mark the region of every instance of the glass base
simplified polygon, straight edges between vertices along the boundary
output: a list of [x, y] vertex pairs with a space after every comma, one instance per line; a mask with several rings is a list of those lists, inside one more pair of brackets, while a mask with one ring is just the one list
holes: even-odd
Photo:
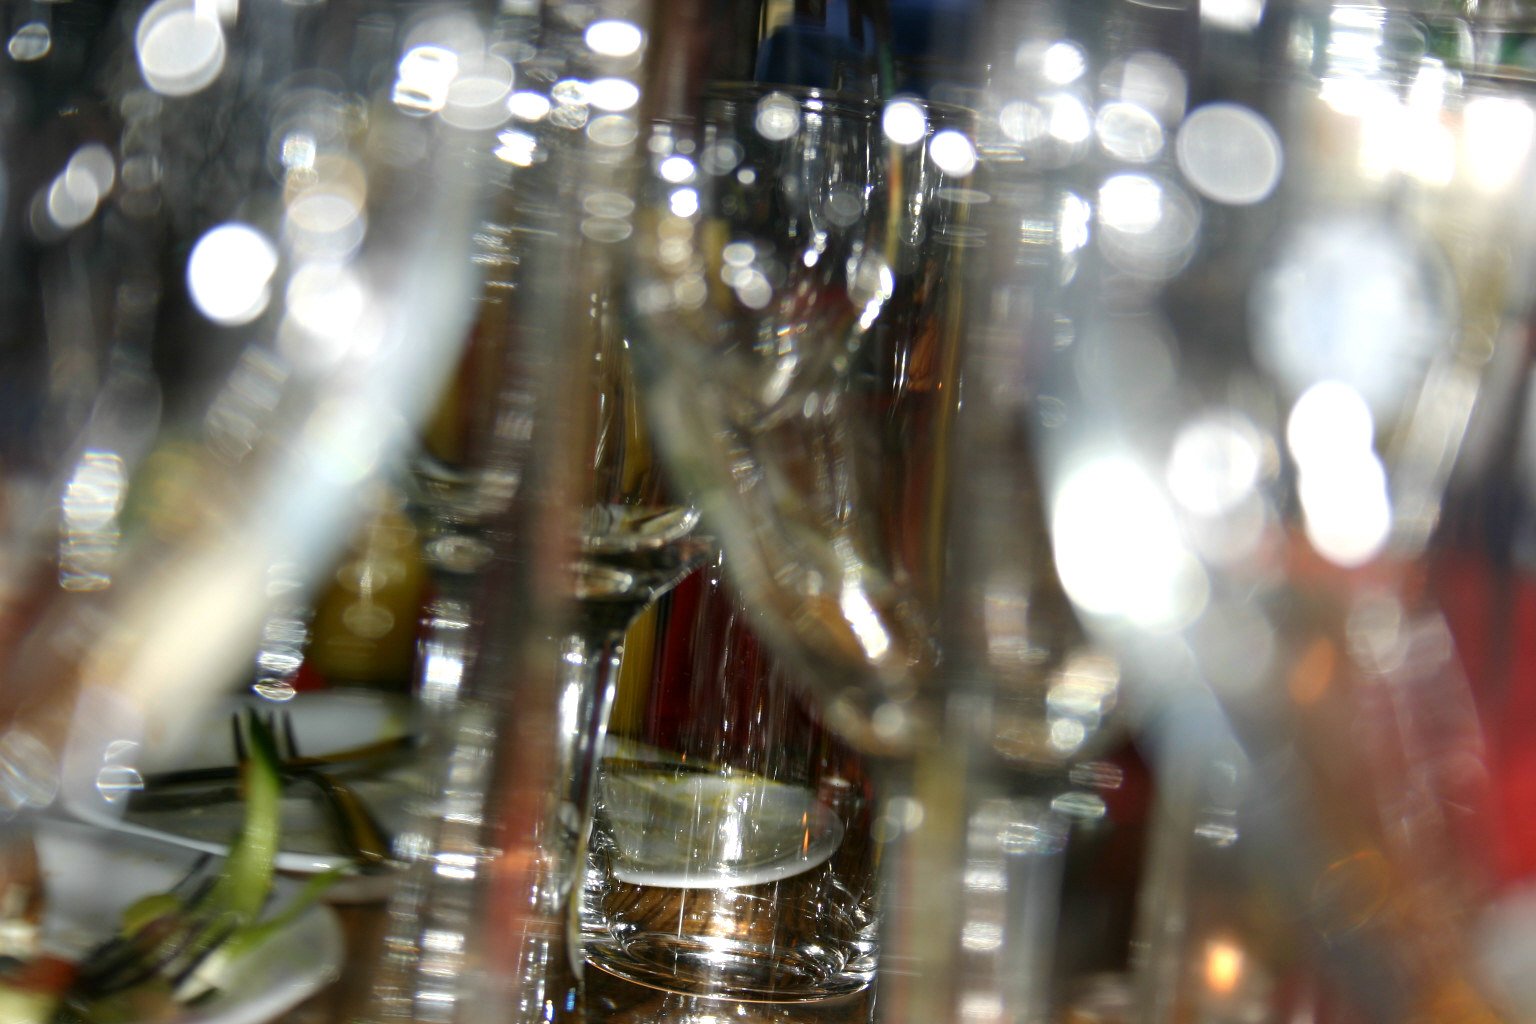
[[609, 939], [589, 941], [584, 950], [586, 964], [629, 982], [660, 990], [700, 997], [745, 1002], [808, 1002], [845, 997], [869, 987], [874, 975], [872, 950], [851, 958], [815, 946], [792, 953], [753, 943], [723, 941], [719, 939], [691, 940], [673, 935], [634, 935], [622, 942]]

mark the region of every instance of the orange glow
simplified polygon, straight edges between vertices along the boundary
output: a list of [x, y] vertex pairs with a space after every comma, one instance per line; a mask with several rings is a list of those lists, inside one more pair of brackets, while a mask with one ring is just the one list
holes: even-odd
[[1235, 990], [1242, 975], [1244, 956], [1243, 951], [1235, 944], [1227, 940], [1217, 939], [1209, 942], [1206, 947], [1205, 964], [1205, 980], [1210, 991], [1218, 995], [1228, 995]]
[[1335, 670], [1336, 654], [1333, 644], [1328, 639], [1319, 639], [1311, 645], [1297, 662], [1288, 680], [1289, 693], [1295, 702], [1303, 707], [1312, 705], [1325, 695]]

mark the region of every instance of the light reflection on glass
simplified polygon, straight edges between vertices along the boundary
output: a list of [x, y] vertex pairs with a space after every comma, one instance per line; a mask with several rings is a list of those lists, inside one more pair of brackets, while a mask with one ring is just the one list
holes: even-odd
[[96, 591], [110, 587], [120, 539], [119, 516], [126, 496], [127, 474], [123, 459], [116, 452], [92, 450], [82, 455], [65, 487], [61, 505], [59, 557], [59, 584], [62, 589], [73, 592]]
[[1217, 414], [1188, 422], [1181, 429], [1173, 444], [1168, 462], [1167, 481], [1170, 493], [1185, 510], [1199, 517], [1216, 517], [1236, 509], [1253, 495], [1263, 470], [1262, 436], [1250, 422], [1235, 415]]
[[366, 204], [368, 183], [364, 170], [349, 157], [334, 155], [318, 159], [311, 179], [292, 182], [288, 191], [284, 222], [285, 236], [295, 251], [305, 255], [339, 259], [353, 252], [361, 245], [367, 229]]
[[964, 133], [951, 129], [946, 129], [935, 134], [929, 145], [929, 154], [935, 164], [947, 174], [963, 178], [974, 170], [977, 160], [976, 150], [970, 139]]
[[919, 102], [909, 99], [896, 99], [887, 104], [882, 115], [882, 129], [886, 137], [892, 142], [898, 145], [912, 145], [918, 143], [927, 133], [927, 117], [925, 109]]
[[214, 228], [203, 235], [194, 246], [187, 265], [187, 283], [190, 294], [200, 313], [223, 326], [250, 323], [264, 312], [270, 300], [270, 282], [278, 267], [278, 250], [265, 235], [249, 225], [230, 222]]
[[630, 22], [621, 20], [600, 20], [589, 25], [584, 34], [585, 43], [593, 52], [603, 56], [614, 57], [632, 56], [640, 50], [643, 42], [643, 35], [639, 27]]
[[1063, 85], [1073, 82], [1082, 76], [1087, 66], [1086, 55], [1080, 46], [1068, 40], [1062, 40], [1049, 45], [1040, 58], [1040, 72], [1043, 78], [1054, 84]]
[[1264, 0], [1204, 0], [1199, 9], [1202, 22], [1231, 32], [1243, 32], [1251, 30], [1258, 26], [1263, 17], [1265, 6]]
[[1063, 143], [1074, 145], [1084, 142], [1092, 133], [1092, 118], [1086, 105], [1076, 96], [1069, 94], [1058, 94], [1045, 99], [1047, 109], [1046, 122], [1047, 130], [1052, 137]]
[[497, 145], [493, 152], [498, 159], [517, 167], [529, 167], [535, 163], [539, 155], [539, 149], [536, 138], [527, 132], [516, 130], [506, 130], [497, 135]]
[[453, 51], [439, 45], [423, 44], [414, 47], [405, 53], [398, 65], [398, 75], [393, 92], [393, 102], [402, 110], [408, 113], [423, 115], [440, 111], [447, 102], [449, 88], [458, 72], [458, 55]]
[[29, 62], [41, 59], [49, 54], [52, 48], [52, 35], [47, 25], [39, 20], [22, 24], [7, 42], [7, 51], [12, 58], [19, 62]]
[[1144, 108], [1128, 103], [1116, 101], [1102, 105], [1094, 121], [1094, 130], [1100, 145], [1111, 156], [1132, 163], [1146, 163], [1160, 154], [1164, 144], [1163, 131], [1156, 118]]
[[1497, 193], [1511, 186], [1529, 159], [1533, 140], [1536, 135], [1536, 115], [1525, 101], [1500, 96], [1479, 96], [1469, 101], [1463, 113], [1464, 163], [1474, 184], [1485, 191]]
[[529, 90], [522, 90], [514, 93], [508, 98], [508, 108], [512, 115], [519, 120], [530, 122], [536, 122], [544, 118], [550, 111], [552, 105], [550, 99], [542, 93]]
[[1183, 117], [1188, 83], [1181, 68], [1165, 55], [1150, 51], [1139, 51], [1110, 62], [1100, 77], [1101, 88], [1106, 98], [1122, 101], [1147, 110], [1165, 126], [1176, 125]]
[[770, 93], [759, 101], [754, 123], [757, 132], [766, 139], [777, 141], [787, 140], [799, 132], [801, 120], [800, 106], [794, 98], [784, 93]]
[[591, 82], [588, 91], [588, 102], [598, 109], [615, 112], [627, 110], [635, 106], [639, 101], [640, 96], [639, 89], [632, 81], [620, 78], [603, 78]]
[[1178, 166], [1192, 186], [1209, 200], [1231, 205], [1245, 205], [1260, 202], [1271, 194], [1280, 180], [1282, 165], [1282, 146], [1278, 135], [1263, 116], [1251, 109], [1234, 103], [1211, 103], [1194, 110], [1179, 128], [1176, 144]]
[[1199, 563], [1183, 545], [1174, 519], [1161, 493], [1136, 462], [1121, 456], [1103, 456], [1084, 463], [1066, 476], [1052, 504], [1052, 532], [1057, 565], [1064, 588], [1078, 605], [1090, 613], [1123, 619], [1148, 630], [1177, 630], [1200, 616], [1208, 597], [1208, 583]]
[[368, 317], [370, 295], [366, 286], [352, 269], [344, 265], [325, 262], [310, 262], [301, 266], [291, 275], [285, 295], [287, 311], [284, 328], [279, 335], [279, 347], [296, 365], [310, 367], [331, 365], [355, 346], [365, 348], [376, 341], [381, 328]]
[[145, 10], [138, 23], [135, 40], [138, 63], [146, 84], [159, 94], [178, 97], [191, 95], [210, 85], [222, 72], [226, 58], [226, 40], [217, 13], [210, 5], [192, 0], [158, 0]]
[[1307, 537], [1320, 554], [1334, 563], [1347, 567], [1363, 564], [1379, 553], [1391, 533], [1392, 519], [1385, 469], [1373, 447], [1374, 426], [1368, 404], [1355, 390], [1337, 381], [1325, 381], [1308, 390], [1296, 401], [1287, 423], [1287, 441], [1297, 465], [1298, 486]]
[[658, 167], [658, 172], [663, 179], [674, 184], [683, 184], [692, 180], [695, 175], [695, 164], [685, 156], [673, 155], [663, 160]]
[[482, 54], [470, 59], [461, 59], [456, 73], [448, 83], [442, 104], [441, 117], [449, 124], [469, 130], [493, 129], [506, 121], [511, 112], [506, 102], [512, 91], [514, 67], [502, 57], [492, 54]]

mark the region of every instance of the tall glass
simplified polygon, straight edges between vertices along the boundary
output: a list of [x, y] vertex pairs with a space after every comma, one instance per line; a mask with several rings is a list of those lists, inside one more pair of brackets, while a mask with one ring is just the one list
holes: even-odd
[[[1313, 12], [1180, 24], [1177, 15], [1127, 7], [1099, 33], [1064, 20], [994, 89], [1000, 113], [1072, 109], [1089, 132], [1019, 132], [1029, 119], [998, 121], [1016, 153], [1055, 162], [1049, 175], [1017, 174], [1022, 215], [1044, 226], [1017, 286], [1037, 304], [1039, 445], [1055, 555], [1066, 589], [1087, 623], [1126, 663], [1134, 706], [1170, 785], [1158, 811], [1171, 835], [1200, 819], [1198, 779], [1236, 748], [1248, 759], [1248, 790], [1231, 822], [1266, 884], [1330, 951], [1325, 967], [1347, 1001], [1385, 1018], [1494, 1015], [1469, 960], [1468, 928], [1482, 897], [1477, 736], [1462, 730], [1467, 693], [1416, 565], [1486, 372], [1530, 303], [1531, 232], [1523, 197], [1531, 180], [1532, 107], [1524, 90], [1457, 65], [1426, 24], [1393, 7], [1342, 5]], [[1151, 990], [1137, 1000], [1142, 1019], [1177, 1018], [1203, 977], [1174, 933], [1198, 900], [1187, 857], [1154, 860], [1145, 910], [1168, 917], [1143, 926], [1164, 945], [1143, 952]], [[1220, 969], [1237, 969], [1244, 949], [1216, 949]], [[1245, 978], [1218, 976], [1237, 995]], [[1187, 48], [1200, 32], [1201, 60]]]
[[875, 967], [875, 897], [870, 784], [859, 758], [826, 730], [750, 629], [750, 619], [715, 567], [699, 574], [673, 604], [652, 677], [640, 676], [639, 712], [624, 730], [611, 733], [597, 789], [596, 818], [582, 907], [584, 953], [588, 964], [638, 984], [717, 999], [786, 1002], [851, 995], [869, 984]]

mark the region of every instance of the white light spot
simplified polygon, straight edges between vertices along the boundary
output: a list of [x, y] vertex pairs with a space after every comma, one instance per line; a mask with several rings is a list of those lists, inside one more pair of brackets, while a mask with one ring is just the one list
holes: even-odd
[[587, 134], [596, 144], [613, 147], [626, 146], [633, 142], [640, 132], [638, 126], [632, 117], [621, 114], [606, 114], [595, 118], [587, 126]]
[[1476, 185], [1487, 192], [1499, 192], [1513, 184], [1530, 159], [1533, 138], [1536, 134], [1536, 115], [1525, 101], [1504, 96], [1479, 96], [1468, 101], [1463, 115], [1465, 162]]
[[1182, 117], [1186, 100], [1187, 84], [1184, 74], [1176, 63], [1163, 54], [1152, 51], [1139, 51], [1111, 62], [1101, 77], [1103, 88], [1108, 97], [1139, 106], [1149, 111], [1164, 125], [1177, 124]]
[[137, 59], [146, 84], [156, 92], [169, 96], [185, 96], [194, 94], [212, 83], [222, 71], [226, 57], [226, 45], [223, 29], [214, 11], [206, 5], [190, 0], [158, 0], [145, 10], [138, 23], [135, 39]]
[[393, 92], [392, 101], [405, 112], [417, 114], [436, 113], [447, 104], [450, 87], [459, 70], [458, 56], [454, 51], [438, 45], [424, 44], [413, 47], [403, 55], [398, 67], [398, 75]]
[[673, 155], [661, 161], [658, 167], [658, 172], [663, 179], [674, 184], [685, 184], [694, 178], [696, 171], [695, 165], [689, 158], [679, 155]]
[[897, 99], [886, 105], [882, 118], [882, 129], [886, 137], [892, 142], [898, 145], [912, 145], [920, 141], [926, 134], [928, 125], [926, 111], [920, 103], [909, 99]]
[[1107, 153], [1119, 159], [1134, 163], [1145, 163], [1156, 157], [1162, 150], [1164, 142], [1162, 129], [1154, 116], [1145, 108], [1125, 102], [1108, 102], [1101, 107], [1095, 121], [1094, 128], [1100, 144]]
[[290, 357], [301, 358], [311, 364], [328, 362], [341, 354], [361, 331], [369, 305], [369, 291], [354, 271], [344, 266], [325, 263], [308, 263], [293, 273], [285, 294], [287, 314], [303, 332], [304, 352], [289, 352]]
[[1046, 116], [1039, 106], [1024, 100], [1014, 100], [1004, 105], [999, 112], [999, 125], [1005, 136], [1016, 142], [1029, 143], [1036, 141], [1047, 133], [1048, 125]]
[[848, 624], [852, 629], [867, 658], [872, 662], [878, 662], [890, 651], [890, 639], [875, 609], [862, 588], [850, 583], [843, 589], [840, 600], [840, 607]]
[[497, 138], [498, 145], [493, 154], [499, 159], [516, 167], [529, 167], [534, 163], [538, 148], [535, 137], [524, 131], [507, 130], [500, 133]]
[[366, 207], [366, 180], [361, 169], [345, 160], [337, 160], [328, 166], [320, 182], [293, 195], [286, 206], [285, 227], [296, 249], [308, 253], [341, 256], [351, 253], [361, 244], [367, 228]]
[[773, 296], [772, 286], [762, 271], [754, 266], [739, 270], [732, 274], [730, 282], [739, 301], [750, 309], [761, 310], [769, 304]]
[[206, 232], [194, 246], [188, 263], [187, 284], [194, 303], [205, 316], [218, 324], [237, 325], [251, 322], [266, 309], [270, 298], [270, 284], [278, 264], [278, 250], [261, 232], [246, 224], [226, 223]]
[[640, 95], [639, 88], [630, 80], [619, 78], [604, 78], [592, 82], [588, 91], [588, 99], [591, 105], [603, 110], [616, 112], [630, 109], [638, 103]]
[[1369, 405], [1356, 390], [1339, 381], [1324, 381], [1308, 389], [1295, 403], [1287, 423], [1287, 442], [1297, 465], [1298, 487], [1308, 539], [1323, 557], [1343, 566], [1360, 565], [1375, 556], [1390, 535], [1392, 518], [1384, 468], [1373, 449], [1374, 425]]
[[742, 267], [750, 266], [754, 262], [756, 255], [755, 249], [751, 243], [743, 241], [737, 241], [726, 244], [721, 251], [721, 258], [724, 263], [731, 266]]
[[11, 57], [19, 62], [28, 62], [38, 60], [46, 56], [51, 50], [52, 43], [50, 30], [45, 23], [34, 21], [20, 26], [8, 42], [7, 49]]
[[1063, 94], [1048, 98], [1047, 130], [1051, 136], [1061, 142], [1071, 145], [1076, 145], [1088, 139], [1092, 132], [1092, 121], [1088, 110], [1081, 100], [1074, 96]]
[[461, 62], [457, 73], [448, 84], [441, 115], [447, 123], [468, 130], [483, 130], [498, 127], [511, 115], [507, 100], [513, 89], [513, 67], [508, 61], [496, 55], [484, 55], [475, 60]]
[[736, 175], [737, 181], [744, 186], [751, 186], [756, 180], [756, 172], [751, 168], [741, 168]]
[[1212, 103], [1201, 107], [1190, 114], [1179, 129], [1175, 149], [1178, 165], [1195, 190], [1213, 201], [1233, 205], [1245, 205], [1260, 202], [1271, 194], [1279, 181], [1282, 165], [1282, 148], [1279, 136], [1263, 116], [1249, 108], [1233, 103]]
[[1300, 470], [1298, 482], [1298, 493], [1304, 514], [1307, 537], [1319, 554], [1338, 565], [1352, 567], [1364, 564], [1382, 550], [1391, 533], [1392, 517], [1384, 467], [1374, 452], [1350, 449], [1338, 451], [1327, 460], [1315, 460]]
[[356, 483], [367, 477], [379, 463], [385, 433], [371, 401], [360, 397], [334, 397], [326, 400], [316, 408], [306, 424], [301, 440], [303, 448], [317, 467], [330, 479], [343, 483]]
[[1086, 245], [1090, 237], [1090, 227], [1092, 219], [1092, 207], [1087, 201], [1073, 192], [1063, 195], [1059, 216], [1058, 236], [1060, 249], [1064, 253], [1074, 252]]
[[1255, 492], [1263, 466], [1262, 442], [1257, 430], [1247, 421], [1235, 417], [1213, 416], [1194, 420], [1181, 429], [1173, 444], [1168, 463], [1167, 480], [1170, 493], [1183, 508], [1197, 516], [1212, 517], [1224, 514], [1240, 506]]
[[1045, 51], [1041, 59], [1040, 71], [1045, 80], [1063, 86], [1080, 78], [1086, 69], [1086, 57], [1081, 47], [1069, 41], [1063, 40], [1052, 44]]
[[643, 43], [643, 35], [639, 27], [631, 22], [620, 20], [600, 20], [589, 25], [584, 36], [586, 44], [592, 51], [603, 56], [620, 58], [631, 56], [639, 51]]
[[1106, 456], [1084, 464], [1067, 476], [1053, 504], [1052, 519], [1055, 552], [1062, 583], [1073, 600], [1089, 613], [1123, 619], [1143, 629], [1174, 630], [1189, 624], [1204, 610], [1208, 597], [1208, 582], [1196, 559], [1185, 549], [1166, 501], [1151, 479], [1133, 461], [1116, 456]]
[[679, 188], [672, 193], [669, 200], [669, 208], [674, 215], [681, 218], [691, 218], [699, 211], [699, 201], [698, 194], [693, 188]]
[[528, 122], [536, 122], [547, 116], [551, 108], [551, 103], [548, 97], [539, 92], [524, 90], [515, 92], [508, 100], [508, 109], [516, 119]]
[[1235, 32], [1245, 32], [1253, 29], [1261, 22], [1266, 0], [1203, 0], [1199, 7], [1200, 16], [1202, 21], [1218, 28]]
[[1163, 188], [1156, 180], [1140, 175], [1116, 175], [1105, 181], [1099, 192], [1099, 219], [1106, 226], [1131, 234], [1144, 234], [1154, 229], [1161, 220]]
[[1369, 451], [1373, 447], [1374, 423], [1370, 407], [1358, 391], [1343, 382], [1331, 380], [1321, 382], [1307, 389], [1296, 401], [1287, 422], [1287, 442], [1293, 456], [1302, 467], [1327, 462], [1338, 450]]
[[785, 93], [775, 92], [763, 97], [758, 103], [754, 124], [757, 131], [764, 138], [773, 141], [783, 141], [793, 136], [799, 131], [801, 120], [799, 107], [794, 99]]
[[937, 133], [930, 142], [929, 152], [935, 164], [947, 174], [957, 177], [963, 177], [971, 173], [976, 166], [977, 156], [974, 145], [966, 135], [953, 129], [947, 129]]

